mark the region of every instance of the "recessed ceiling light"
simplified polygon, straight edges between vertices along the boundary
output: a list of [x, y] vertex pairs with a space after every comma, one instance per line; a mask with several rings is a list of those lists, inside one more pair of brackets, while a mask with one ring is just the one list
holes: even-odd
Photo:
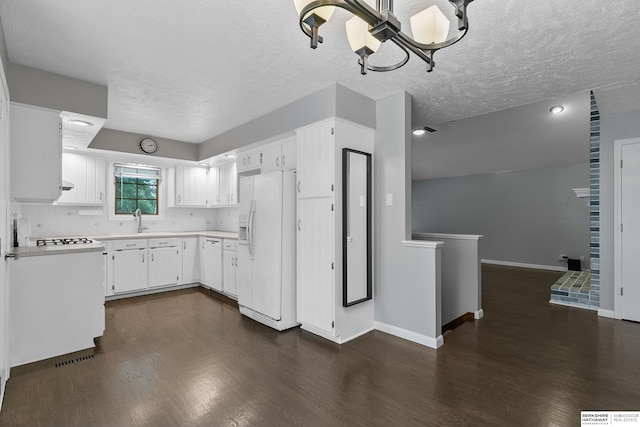
[[201, 166], [209, 166], [209, 164], [207, 163], [197, 163]]
[[85, 127], [93, 126], [94, 125], [90, 122], [84, 120], [76, 119], [69, 119], [68, 122], [75, 125]]
[[80, 148], [73, 146], [65, 146], [62, 148], [66, 149], [73, 150], [77, 150]]
[[425, 134], [426, 132], [426, 130], [422, 128], [418, 128], [413, 130], [413, 135], [417, 136], [421, 136]]
[[550, 112], [553, 114], [558, 114], [563, 112], [564, 111], [564, 107], [561, 105], [557, 105], [550, 108]]

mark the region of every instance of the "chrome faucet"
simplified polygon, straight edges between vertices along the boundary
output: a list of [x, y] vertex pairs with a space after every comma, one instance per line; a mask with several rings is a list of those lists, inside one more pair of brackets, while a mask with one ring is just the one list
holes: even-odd
[[137, 232], [140, 233], [144, 230], [148, 229], [148, 227], [142, 227], [141, 221], [142, 219], [142, 214], [140, 209], [138, 208], [137, 208], [133, 215], [138, 221], [138, 227]]

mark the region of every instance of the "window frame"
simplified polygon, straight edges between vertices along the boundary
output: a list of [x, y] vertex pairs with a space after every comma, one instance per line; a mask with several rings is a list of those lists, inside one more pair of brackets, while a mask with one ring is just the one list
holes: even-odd
[[157, 193], [156, 191], [157, 201], [156, 208], [157, 214], [143, 214], [144, 217], [155, 220], [161, 220], [165, 218], [166, 204], [166, 185], [163, 185], [167, 175], [165, 168], [159, 166], [125, 162], [110, 162], [109, 169], [109, 175], [111, 179], [108, 192], [109, 194], [109, 220], [120, 221], [130, 219], [136, 221], [132, 213], [116, 213], [117, 193], [116, 187], [117, 183], [117, 168], [122, 167], [134, 169], [144, 169], [158, 171], [155, 177], [150, 174], [150, 179], [157, 179]]

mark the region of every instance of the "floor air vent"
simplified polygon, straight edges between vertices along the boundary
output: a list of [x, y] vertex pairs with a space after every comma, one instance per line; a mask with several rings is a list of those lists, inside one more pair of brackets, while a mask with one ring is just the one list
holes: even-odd
[[91, 359], [95, 356], [92, 354], [88, 354], [90, 355], [85, 355], [78, 357], [62, 361], [55, 363], [56, 368], [69, 365], [86, 360]]

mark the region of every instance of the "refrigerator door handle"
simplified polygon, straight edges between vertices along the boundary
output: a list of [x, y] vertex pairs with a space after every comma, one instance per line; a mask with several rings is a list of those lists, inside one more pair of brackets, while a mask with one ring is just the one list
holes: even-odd
[[248, 221], [247, 226], [247, 234], [249, 254], [251, 259], [253, 259], [255, 254], [254, 251], [254, 229], [255, 207], [255, 200], [251, 200], [250, 204], [250, 208]]

